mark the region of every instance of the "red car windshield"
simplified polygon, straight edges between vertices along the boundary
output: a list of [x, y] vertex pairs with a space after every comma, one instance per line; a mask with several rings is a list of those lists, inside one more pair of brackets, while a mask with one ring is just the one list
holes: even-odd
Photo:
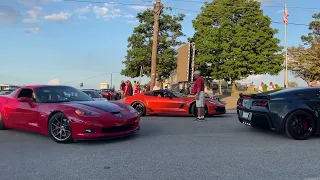
[[63, 102], [82, 101], [93, 101], [93, 99], [83, 92], [78, 90], [75, 88], [67, 86], [44, 86], [46, 87], [37, 88], [34, 90], [36, 95], [36, 97], [40, 102], [45, 103], [56, 103]]

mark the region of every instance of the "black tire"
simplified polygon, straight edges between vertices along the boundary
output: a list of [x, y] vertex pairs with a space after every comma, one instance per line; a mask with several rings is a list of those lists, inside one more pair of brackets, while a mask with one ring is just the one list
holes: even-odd
[[4, 130], [7, 129], [2, 118], [1, 111], [0, 113], [0, 130]]
[[285, 131], [287, 136], [293, 139], [298, 140], [305, 140], [312, 136], [314, 134], [315, 130], [315, 121], [312, 115], [312, 114], [302, 110], [298, 110], [290, 114], [286, 120], [285, 125]]
[[[190, 114], [191, 114], [196, 117], [198, 116], [197, 112], [199, 112], [197, 110], [196, 103], [193, 103], [191, 106]], [[204, 114], [206, 118], [208, 115], [208, 109], [206, 105], [205, 106], [205, 111]]]
[[[66, 115], [61, 112], [58, 112], [51, 117], [48, 123], [48, 130], [50, 135], [53, 140], [59, 143], [70, 143], [74, 142], [73, 137], [72, 139], [71, 125], [69, 120]], [[57, 132], [54, 132], [55, 131]]]
[[139, 116], [145, 116], [146, 114], [146, 108], [143, 103], [137, 102], [133, 102], [131, 106], [137, 111]]

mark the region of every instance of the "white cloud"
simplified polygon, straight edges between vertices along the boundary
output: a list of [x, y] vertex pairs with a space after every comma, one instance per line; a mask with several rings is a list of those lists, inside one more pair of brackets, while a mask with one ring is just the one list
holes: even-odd
[[20, 0], [21, 3], [28, 6], [31, 5], [46, 4], [51, 2], [51, 0]]
[[238, 82], [241, 83], [250, 83], [254, 81], [254, 82], [262, 80], [262, 77], [264, 76], [260, 75], [253, 75], [251, 76], [250, 76], [247, 78], [240, 81]]
[[57, 79], [52, 79], [54, 80], [50, 80], [48, 83], [48, 85], [59, 85], [60, 83], [61, 82]]
[[136, 5], [138, 6], [131, 6], [131, 8], [137, 11], [143, 11], [149, 9], [149, 7], [147, 6], [142, 6]]
[[36, 27], [38, 28], [26, 28], [24, 32], [27, 34], [38, 34], [40, 32], [40, 28]]
[[85, 14], [90, 12], [91, 11], [91, 7], [90, 6], [86, 6], [86, 7], [76, 9], [74, 12], [77, 14]]
[[128, 23], [136, 25], [139, 24], [139, 21], [137, 20], [133, 21], [128, 21]]
[[27, 19], [23, 19], [23, 23], [28, 24], [35, 24], [39, 22], [39, 20], [37, 19], [29, 18], [25, 18]]
[[0, 5], [0, 25], [7, 25], [14, 24], [18, 22], [20, 20], [21, 16], [20, 12], [16, 10], [15, 9], [8, 6], [4, 6]]
[[59, 22], [61, 23], [66, 21], [70, 19], [71, 15], [71, 14], [64, 12], [59, 13], [50, 15], [44, 17], [45, 20]]
[[97, 18], [102, 18], [106, 20], [113, 19], [121, 16], [120, 12], [122, 11], [119, 9], [112, 9], [111, 11], [106, 7], [102, 7], [94, 6], [93, 8], [93, 12], [95, 13]]
[[87, 17], [86, 16], [78, 15], [77, 17], [80, 19], [87, 19]]
[[126, 18], [128, 18], [131, 19], [136, 17], [131, 14], [125, 14], [124, 17]]
[[31, 8], [27, 11], [27, 13], [29, 17], [29, 18], [24, 19], [23, 22], [23, 23], [30, 24], [38, 23], [39, 22], [38, 17], [42, 14], [43, 10], [42, 8], [38, 6], [35, 6]]
[[284, 9], [280, 10], [278, 10], [277, 13], [284, 13]]

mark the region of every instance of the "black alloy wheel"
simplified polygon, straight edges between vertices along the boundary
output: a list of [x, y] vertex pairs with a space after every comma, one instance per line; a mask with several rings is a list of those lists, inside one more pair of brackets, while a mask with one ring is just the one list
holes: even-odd
[[50, 135], [53, 139], [54, 140], [59, 143], [69, 143], [73, 142], [71, 130], [70, 120], [68, 119], [66, 115], [60, 112], [55, 114], [50, 118], [48, 125], [48, 130]]
[[[196, 117], [198, 117], [198, 111], [196, 105], [196, 103], [193, 103], [191, 107], [191, 114]], [[208, 115], [208, 109], [206, 105], [205, 104], [204, 116], [207, 117]]]
[[143, 116], [146, 115], [146, 109], [144, 105], [142, 103], [138, 102], [134, 102], [131, 106], [136, 110], [139, 116]]
[[292, 138], [296, 140], [305, 140], [312, 136], [314, 134], [315, 128], [315, 122], [313, 116], [309, 113], [305, 111], [302, 110], [298, 110], [290, 114], [287, 119], [285, 123], [285, 131], [288, 137]]

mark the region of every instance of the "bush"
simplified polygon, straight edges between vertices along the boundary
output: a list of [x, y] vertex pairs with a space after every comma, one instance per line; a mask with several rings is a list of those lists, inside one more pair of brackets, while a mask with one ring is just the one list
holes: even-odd
[[280, 89], [281, 87], [277, 84], [275, 84], [275, 89]]
[[265, 83], [264, 86], [261, 88], [263, 88], [263, 92], [266, 92], [268, 87]]

